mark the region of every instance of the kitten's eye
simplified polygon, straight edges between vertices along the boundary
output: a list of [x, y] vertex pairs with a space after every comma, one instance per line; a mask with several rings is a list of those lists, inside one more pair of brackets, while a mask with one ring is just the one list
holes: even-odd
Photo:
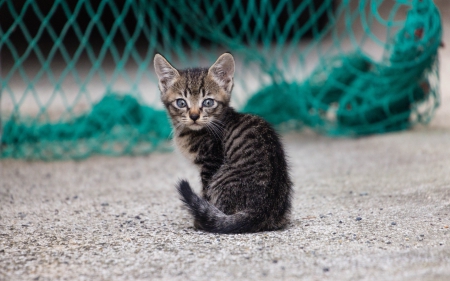
[[185, 105], [187, 105], [185, 100], [183, 99], [178, 99], [176, 100], [176, 104], [179, 108], [183, 108], [187, 106]]
[[202, 104], [204, 107], [210, 107], [214, 106], [214, 100], [212, 99], [205, 99]]

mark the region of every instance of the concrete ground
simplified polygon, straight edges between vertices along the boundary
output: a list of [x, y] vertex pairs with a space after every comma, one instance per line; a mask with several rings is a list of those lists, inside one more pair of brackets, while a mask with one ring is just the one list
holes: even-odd
[[[194, 231], [190, 218], [178, 199], [174, 185], [179, 178], [188, 178], [198, 189], [200, 185], [196, 170], [176, 153], [156, 154], [145, 157], [126, 157], [118, 158], [94, 157], [82, 162], [29, 162], [6, 160], [0, 161], [0, 280], [299, 280], [450, 280], [450, 81], [450, 19], [445, 21], [445, 48], [441, 50], [442, 105], [430, 125], [403, 132], [356, 139], [331, 139], [308, 132], [284, 136], [295, 187], [292, 221], [288, 228], [283, 231], [236, 235], [217, 235]], [[450, 9], [450, 2], [441, 0], [441, 9]]]

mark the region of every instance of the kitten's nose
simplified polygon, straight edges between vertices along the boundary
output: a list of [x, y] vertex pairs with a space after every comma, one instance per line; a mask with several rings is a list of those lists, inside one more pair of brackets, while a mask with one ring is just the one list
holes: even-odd
[[189, 115], [192, 120], [195, 121], [198, 119], [199, 119], [199, 114], [191, 114]]

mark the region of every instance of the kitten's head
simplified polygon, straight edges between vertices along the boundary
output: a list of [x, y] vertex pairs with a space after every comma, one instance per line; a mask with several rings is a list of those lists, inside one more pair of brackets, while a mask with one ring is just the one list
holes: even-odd
[[161, 99], [168, 111], [176, 128], [180, 127], [195, 130], [199, 130], [219, 119], [225, 108], [229, 106], [230, 99], [233, 86], [233, 78], [235, 66], [233, 55], [226, 53], [219, 57], [215, 63], [209, 68], [199, 68], [180, 70], [175, 69], [165, 58], [158, 54], [154, 57], [154, 65], [159, 81], [159, 86], [161, 93]]

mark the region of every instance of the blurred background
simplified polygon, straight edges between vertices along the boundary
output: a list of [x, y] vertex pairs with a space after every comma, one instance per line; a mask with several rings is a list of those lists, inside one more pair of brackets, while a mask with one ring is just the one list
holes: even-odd
[[[439, 14], [432, 1], [394, 1], [319, 0], [265, 1], [207, 0], [191, 2], [179, 1], [83, 1], [61, 0], [54, 1], [0, 0], [1, 116], [3, 130], [2, 143], [2, 157], [49, 159], [57, 158], [83, 158], [95, 153], [115, 155], [148, 153], [162, 147], [170, 132], [162, 110], [152, 63], [154, 53], [161, 53], [177, 67], [209, 66], [222, 52], [231, 51], [237, 60], [233, 105], [240, 110], [261, 115], [282, 130], [300, 129], [306, 126], [326, 135], [352, 136], [403, 130], [419, 123], [429, 123], [439, 102], [436, 56], [442, 34]], [[447, 5], [445, 1], [437, 1], [437, 5]]]

